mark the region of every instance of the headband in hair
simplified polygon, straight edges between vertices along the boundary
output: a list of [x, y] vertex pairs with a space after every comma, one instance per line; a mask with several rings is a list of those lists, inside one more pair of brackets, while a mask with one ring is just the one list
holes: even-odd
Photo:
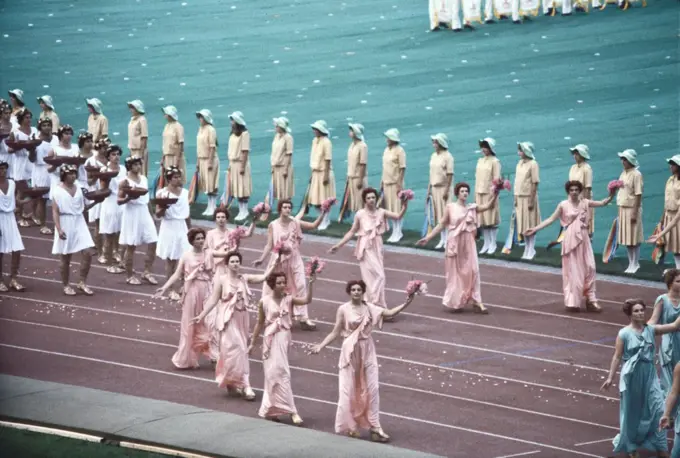
[[126, 169], [130, 170], [132, 166], [136, 163], [140, 163], [140, 165], [143, 161], [142, 157], [138, 156], [130, 156], [125, 159], [125, 165]]
[[165, 169], [165, 176], [166, 180], [170, 180], [173, 176], [177, 174], [181, 175], [182, 173], [180, 169], [178, 167], [174, 166], [169, 166], [169, 167]]
[[73, 136], [74, 131], [71, 125], [66, 124], [61, 126], [60, 126], [57, 132], [57, 136], [60, 137], [67, 132], [70, 132]]
[[49, 118], [43, 118], [39, 120], [38, 124], [38, 128], [40, 128], [44, 125], [48, 125], [52, 126], [53, 124], [52, 120]]

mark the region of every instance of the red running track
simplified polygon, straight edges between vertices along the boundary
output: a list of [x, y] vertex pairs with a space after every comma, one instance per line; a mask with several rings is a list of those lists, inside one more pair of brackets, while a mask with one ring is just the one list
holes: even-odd
[[[487, 316], [449, 313], [440, 305], [443, 291], [443, 259], [409, 254], [385, 253], [389, 304], [396, 305], [403, 300], [405, 284], [414, 277], [430, 281], [430, 296], [417, 298], [409, 309], [374, 335], [379, 353], [381, 389], [381, 420], [394, 445], [451, 457], [523, 457], [608, 456], [618, 423], [618, 394], [615, 388], [606, 394], [598, 391], [607, 372], [617, 331], [626, 321], [619, 306], [624, 298], [641, 296], [651, 303], [661, 290], [603, 282], [597, 284], [604, 313], [569, 315], [563, 312], [560, 275], [482, 265], [482, 297], [492, 313]], [[229, 397], [216, 387], [208, 360], [196, 371], [176, 371], [170, 361], [178, 340], [180, 311], [177, 304], [152, 298], [154, 286], [127, 286], [122, 275], [108, 275], [103, 267], [93, 263], [89, 283], [97, 295], [71, 298], [61, 294], [57, 259], [50, 255], [52, 241], [32, 228], [23, 231], [26, 251], [22, 260], [22, 281], [29, 291], [0, 295], [0, 372], [9, 374], [182, 403], [256, 417], [260, 399], [255, 404]], [[289, 355], [298, 410], [309, 428], [333, 432], [337, 386], [338, 341], [316, 357], [306, 354], [310, 344], [319, 342], [331, 328], [337, 306], [346, 300], [344, 282], [360, 275], [349, 247], [334, 256], [326, 255], [327, 243], [304, 241], [303, 255], [318, 255], [331, 261], [315, 286], [316, 296], [309, 312], [318, 325], [317, 332], [294, 331], [294, 343]], [[258, 257], [265, 238], [259, 235], [245, 241], [242, 251], [247, 265]], [[256, 390], [264, 385], [260, 356], [252, 359], [251, 382]], [[160, 281], [165, 268], [159, 259], [154, 267]], [[135, 265], [142, 266], [141, 252]]]

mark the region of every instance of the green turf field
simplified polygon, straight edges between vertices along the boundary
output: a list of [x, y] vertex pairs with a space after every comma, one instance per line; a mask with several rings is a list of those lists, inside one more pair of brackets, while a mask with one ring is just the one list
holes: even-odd
[[16, 458], [168, 458], [170, 456], [124, 448], [117, 446], [90, 442], [52, 435], [2, 427], [0, 431], [0, 440], [2, 452], [2, 456]]
[[[567, 17], [539, 17], [519, 27], [507, 21], [494, 25], [480, 25], [475, 33], [429, 32], [426, 0], [261, 1], [229, 0], [133, 0], [76, 2], [72, 0], [4, 1], [2, 5], [4, 67], [0, 77], [3, 89], [22, 87], [32, 109], [37, 109], [36, 95], [51, 94], [62, 120], [82, 129], [86, 126], [85, 96], [101, 98], [115, 141], [127, 144], [127, 101], [138, 98], [145, 101], [151, 134], [149, 143], [153, 158], [158, 161], [163, 123], [160, 108], [167, 104], [177, 105], [187, 133], [186, 149], [190, 163], [195, 161], [196, 110], [211, 108], [220, 140], [220, 154], [225, 170], [229, 112], [243, 111], [251, 131], [255, 199], [262, 200], [268, 184], [272, 118], [284, 114], [291, 120], [296, 143], [296, 196], [301, 199], [308, 177], [308, 154], [312, 136], [309, 123], [324, 118], [333, 129], [334, 161], [339, 194], [344, 183], [348, 120], [364, 123], [369, 151], [370, 183], [378, 186], [383, 145], [382, 132], [391, 127], [399, 127], [408, 158], [407, 184], [418, 196], [407, 216], [407, 228], [418, 230], [422, 222], [430, 146], [429, 135], [441, 131], [449, 135], [457, 180], [473, 180], [478, 138], [495, 137], [504, 173], [514, 173], [517, 140], [534, 141], [542, 176], [540, 193], [542, 214], [547, 217], [564, 194], [563, 187], [571, 161], [568, 147], [580, 142], [590, 145], [597, 198], [605, 197], [607, 182], [618, 177], [621, 165], [615, 153], [627, 148], [637, 149], [645, 182], [644, 213], [645, 234], [650, 234], [663, 206], [663, 188], [668, 172], [664, 159], [678, 151], [678, 1], [651, 0], [647, 8], [636, 7], [624, 12], [615, 8]], [[597, 211], [596, 251], [600, 251], [616, 208]], [[511, 210], [509, 194], [502, 197], [502, 226], [498, 240], [504, 239]], [[539, 246], [555, 236], [557, 228], [540, 233]]]

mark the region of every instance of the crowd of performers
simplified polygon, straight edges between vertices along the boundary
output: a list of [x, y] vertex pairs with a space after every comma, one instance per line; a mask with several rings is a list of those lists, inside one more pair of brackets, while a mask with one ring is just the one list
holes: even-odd
[[640, 3], [642, 7], [646, 7], [646, 0], [592, 0], [592, 6], [590, 0], [448, 0], [429, 0], [429, 8], [430, 30], [438, 31], [444, 28], [459, 32], [463, 30], [475, 30], [473, 23], [493, 24], [500, 20], [511, 18], [514, 24], [521, 24], [526, 21], [530, 21], [532, 17], [538, 16], [540, 10], [546, 16], [555, 16], [559, 8], [562, 16], [571, 16], [574, 12], [587, 14], [589, 11], [604, 10], [608, 4], [615, 4], [621, 10], [627, 10], [635, 3]]

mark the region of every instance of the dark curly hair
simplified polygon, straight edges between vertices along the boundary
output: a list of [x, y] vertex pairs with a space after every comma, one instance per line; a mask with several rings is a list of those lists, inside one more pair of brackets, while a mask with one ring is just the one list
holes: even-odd
[[266, 278], [266, 282], [270, 289], [274, 290], [276, 285], [276, 282], [279, 277], [284, 277], [282, 278], [286, 279], [286, 276], [284, 272], [274, 272]]
[[195, 239], [198, 235], [202, 235], [206, 237], [206, 230], [200, 227], [195, 227], [190, 229], [187, 233], [187, 237], [190, 244], [194, 243]]
[[374, 194], [377, 200], [378, 198], [378, 192], [375, 188], [369, 187], [363, 189], [361, 194], [362, 200], [365, 204], [366, 200], [366, 199], [369, 194]]
[[358, 285], [362, 288], [362, 292], [365, 293], [367, 288], [365, 282], [362, 280], [351, 280], [347, 282], [345, 290], [348, 295], [349, 295], [353, 286]]
[[470, 193], [470, 186], [468, 183], [464, 182], [460, 182], [456, 184], [454, 188], [454, 195], [457, 196], [459, 195], [459, 191], [464, 188], [466, 188]]
[[579, 181], [573, 180], [571, 180], [566, 182], [564, 186], [565, 188], [566, 193], [569, 194], [571, 187], [578, 187], [580, 193], [581, 191], [582, 193], [584, 186], [583, 188], [583, 184]]
[[647, 307], [645, 303], [642, 299], [636, 298], [631, 298], [633, 299], [628, 299], [624, 301], [622, 308], [623, 311], [629, 318], [632, 314], [632, 310], [635, 305], [641, 305], [645, 310]]

